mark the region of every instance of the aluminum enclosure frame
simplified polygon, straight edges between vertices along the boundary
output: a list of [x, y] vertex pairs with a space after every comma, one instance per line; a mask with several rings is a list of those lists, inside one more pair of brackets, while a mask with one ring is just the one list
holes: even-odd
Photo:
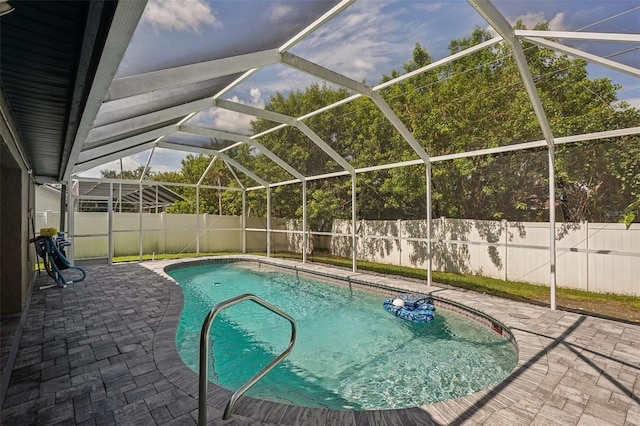
[[[278, 48], [198, 63], [112, 80], [102, 102], [103, 106], [117, 100], [205, 81], [220, 77], [241, 74], [231, 83], [212, 95], [156, 111], [90, 128], [83, 122], [80, 135], [86, 135], [84, 141], [76, 140], [62, 181], [79, 179], [78, 174], [110, 161], [149, 150], [145, 172], [158, 148], [210, 155], [213, 159], [195, 186], [197, 194], [215, 161], [223, 161], [236, 179], [243, 198], [243, 252], [246, 245], [246, 191], [265, 190], [267, 202], [267, 256], [271, 254], [270, 240], [271, 228], [271, 189], [280, 185], [302, 184], [303, 230], [303, 262], [307, 261], [307, 181], [340, 176], [351, 176], [352, 268], [356, 272], [357, 256], [356, 213], [357, 197], [356, 175], [361, 173], [398, 167], [424, 165], [426, 178], [428, 286], [432, 281], [431, 190], [431, 168], [434, 163], [460, 158], [523, 150], [546, 148], [548, 157], [549, 200], [555, 199], [555, 146], [589, 140], [640, 134], [640, 127], [555, 138], [520, 43], [524, 41], [640, 78], [639, 69], [567, 46], [552, 40], [569, 39], [632, 43], [640, 43], [640, 34], [622, 34], [556, 31], [515, 30], [489, 0], [467, 0], [499, 36], [376, 86], [371, 87], [291, 53], [290, 49], [356, 1], [346, 0], [339, 3]], [[512, 53], [544, 138], [538, 141], [523, 141], [510, 145], [439, 156], [430, 156], [379, 94], [380, 90], [489, 47], [505, 42]], [[418, 156], [417, 160], [355, 168], [303, 121], [331, 109], [346, 105], [363, 96], [369, 98]], [[293, 68], [354, 92], [351, 96], [300, 117], [293, 117], [223, 99], [224, 95], [264, 67], [272, 65]], [[261, 137], [286, 127], [295, 127], [339, 165], [343, 170], [316, 176], [304, 175], [259, 142]], [[212, 107], [274, 121], [280, 124], [259, 134], [249, 136], [205, 128], [188, 123], [189, 119], [199, 112]], [[294, 178], [286, 181], [270, 182], [229, 157], [225, 152], [244, 143], [266, 156]], [[166, 137], [178, 132], [183, 132], [231, 141], [236, 143], [218, 150], [166, 141]], [[551, 309], [556, 309], [556, 264], [555, 211], [549, 208], [550, 253], [549, 264]], [[251, 187], [243, 186], [235, 171], [243, 173], [258, 184]], [[95, 96], [91, 105], [97, 111]], [[140, 178], [139, 185], [150, 183]], [[196, 212], [200, 211], [198, 195]], [[99, 82], [108, 81], [108, 75]]]

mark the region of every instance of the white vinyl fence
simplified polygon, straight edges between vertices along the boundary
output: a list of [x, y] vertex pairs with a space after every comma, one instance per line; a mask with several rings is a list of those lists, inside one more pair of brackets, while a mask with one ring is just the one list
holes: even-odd
[[[433, 270], [479, 275], [549, 285], [549, 232], [547, 223], [465, 220], [440, 218], [432, 221]], [[628, 230], [622, 223], [583, 223], [556, 224], [556, 279], [559, 286], [592, 291], [640, 296], [640, 224], [633, 224]], [[243, 245], [241, 218], [236, 216], [194, 215], [151, 213], [113, 213], [113, 248], [115, 256], [161, 253], [242, 251]], [[421, 220], [357, 221], [357, 259], [427, 269], [427, 222]], [[76, 259], [108, 257], [108, 213], [81, 213], [74, 215], [74, 255]], [[332, 233], [315, 233], [309, 238], [308, 253], [314, 249], [345, 257], [351, 257], [351, 220], [334, 220]], [[272, 218], [271, 223], [270, 252], [283, 251], [302, 253], [302, 221]], [[267, 220], [263, 218], [248, 218], [245, 251], [267, 251]], [[36, 233], [42, 227], [59, 227], [59, 213], [44, 212], [36, 214]]]
[[[469, 220], [439, 218], [432, 221], [433, 270], [477, 275], [549, 285], [549, 223]], [[597, 292], [607, 292], [640, 296], [640, 224], [632, 224], [628, 230], [623, 223], [557, 223], [556, 228], [556, 279], [559, 286]], [[356, 231], [359, 236], [357, 243], [358, 259], [427, 269], [427, 221], [358, 221]], [[333, 222], [333, 233], [345, 235], [332, 240], [331, 253], [347, 257], [351, 254], [351, 221], [345, 220]]]

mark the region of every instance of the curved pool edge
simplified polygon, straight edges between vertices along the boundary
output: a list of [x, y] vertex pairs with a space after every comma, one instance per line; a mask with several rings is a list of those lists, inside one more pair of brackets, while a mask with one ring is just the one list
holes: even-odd
[[[402, 409], [355, 411], [304, 407], [284, 404], [247, 397], [241, 398], [236, 405], [233, 416], [246, 417], [247, 421], [257, 421], [282, 425], [307, 424], [334, 424], [347, 425], [370, 424], [408, 424], [423, 425], [461, 423], [472, 417], [477, 423], [502, 410], [516, 405], [526, 407], [531, 396], [531, 390], [538, 388], [549, 372], [545, 349], [538, 336], [523, 331], [528, 327], [521, 321], [532, 317], [523, 312], [523, 304], [480, 294], [433, 285], [429, 287], [422, 281], [358, 272], [317, 264], [303, 264], [296, 261], [247, 255], [224, 256], [151, 262], [143, 265], [176, 284], [170, 287], [170, 300], [153, 342], [157, 367], [167, 380], [193, 397], [198, 399], [198, 375], [185, 364], [178, 354], [175, 337], [183, 306], [182, 288], [165, 272], [174, 269], [216, 263], [245, 261], [262, 263], [335, 279], [375, 286], [385, 291], [416, 292], [432, 295], [437, 301], [448, 303], [478, 314], [508, 331], [518, 351], [518, 362], [513, 371], [502, 381], [484, 390], [462, 397], [419, 407]], [[209, 420], [220, 419], [231, 392], [210, 382], [208, 396]]]

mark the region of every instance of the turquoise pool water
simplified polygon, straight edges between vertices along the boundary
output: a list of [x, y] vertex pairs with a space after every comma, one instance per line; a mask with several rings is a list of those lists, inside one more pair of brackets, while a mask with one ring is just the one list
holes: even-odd
[[[253, 293], [295, 317], [298, 327], [298, 340], [291, 354], [252, 388], [247, 395], [268, 400], [312, 407], [364, 410], [413, 407], [458, 397], [478, 391], [500, 381], [512, 371], [517, 361], [517, 353], [510, 343], [484, 326], [454, 312], [438, 309], [435, 320], [424, 325], [395, 318], [382, 308], [383, 295], [261, 268], [256, 264], [234, 265], [216, 264], [174, 270], [168, 273], [183, 287], [185, 305], [177, 335], [178, 350], [185, 363], [194, 370], [198, 371], [199, 339], [203, 318], [216, 303], [243, 293]], [[286, 348], [290, 337], [290, 323], [253, 302], [247, 301], [228, 308], [218, 315], [211, 330], [212, 344], [209, 372], [211, 381], [234, 391]]]

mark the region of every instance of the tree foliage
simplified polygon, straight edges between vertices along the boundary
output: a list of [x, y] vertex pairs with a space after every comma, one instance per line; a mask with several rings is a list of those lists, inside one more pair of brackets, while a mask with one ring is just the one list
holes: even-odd
[[148, 179], [154, 176], [155, 173], [149, 168], [145, 171], [145, 166], [140, 166], [133, 170], [102, 170], [100, 171], [102, 179], [103, 178], [134, 180], [140, 180], [143, 173], [145, 172], [144, 179]]
[[[556, 206], [558, 219], [566, 221], [609, 221], [632, 217], [640, 199], [640, 140], [637, 135], [605, 140], [558, 145], [555, 149], [556, 200], [549, 201], [549, 155], [546, 147], [489, 155], [478, 155], [435, 162], [432, 166], [433, 215], [459, 218], [525, 220], [548, 220], [550, 206]], [[505, 44], [497, 44], [393, 85], [379, 92], [431, 158], [545, 139], [512, 53]], [[640, 125], [640, 111], [618, 101], [617, 92], [620, 88], [606, 78], [590, 78], [584, 62], [524, 42], [524, 52], [548, 121], [555, 138]], [[343, 158], [356, 168], [414, 160], [420, 158], [370, 99], [362, 98], [305, 119], [304, 123]], [[424, 164], [359, 173], [356, 178], [357, 196], [356, 214], [359, 219], [417, 219], [426, 217], [426, 172]], [[342, 170], [337, 161], [316, 145], [313, 140], [295, 127], [288, 126], [260, 137], [259, 142], [305, 176], [318, 176]], [[307, 211], [310, 228], [325, 230], [333, 218], [351, 218], [351, 176], [341, 176], [307, 181]], [[273, 95], [265, 108], [294, 118], [351, 96], [348, 90], [313, 84], [305, 90]], [[290, 180], [292, 176], [268, 158], [244, 145], [233, 151], [233, 157], [267, 182]], [[291, 184], [271, 188], [271, 212], [275, 217], [302, 218], [302, 184]], [[202, 189], [200, 212], [240, 214], [242, 210], [241, 192], [221, 189]], [[224, 163], [218, 159], [206, 174], [203, 184], [222, 187], [252, 186], [251, 179], [232, 176]], [[197, 183], [211, 161], [211, 157], [190, 155], [184, 158], [179, 178], [182, 182]], [[467, 37], [450, 41], [449, 52], [453, 54], [490, 39], [491, 33], [477, 28]], [[410, 72], [432, 63], [432, 56], [417, 43], [412, 56], [403, 66], [403, 72]], [[266, 215], [266, 191], [249, 191], [246, 196], [250, 215]], [[274, 123], [258, 118], [252, 124], [253, 133], [259, 133], [272, 128]], [[195, 212], [195, 201], [185, 201], [173, 207], [174, 211]], [[183, 188], [177, 191], [188, 200], [194, 200], [195, 188]], [[391, 70], [381, 83], [401, 75], [401, 71]], [[547, 29], [546, 24], [540, 24], [535, 29]]]

